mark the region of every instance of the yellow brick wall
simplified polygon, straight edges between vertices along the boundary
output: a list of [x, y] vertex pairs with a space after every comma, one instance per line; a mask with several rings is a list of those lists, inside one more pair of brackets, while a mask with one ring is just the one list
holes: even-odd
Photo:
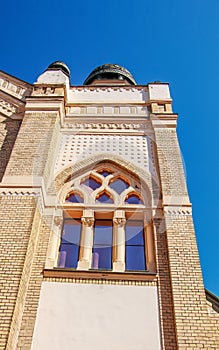
[[[218, 349], [219, 346], [216, 329], [216, 322], [212, 321], [208, 314], [207, 306], [196, 240], [191, 212], [191, 208], [183, 206], [185, 200], [189, 204], [186, 187], [185, 178], [177, 137], [174, 129], [163, 128], [154, 129], [155, 131], [158, 159], [161, 180], [162, 194], [166, 201], [164, 209], [165, 211], [163, 225], [162, 235], [166, 236], [167, 247], [163, 251], [164, 255], [168, 256], [168, 265], [171, 285], [172, 303], [173, 309], [177, 343], [176, 349], [181, 350], [194, 349]], [[161, 313], [164, 311], [162, 303], [162, 289], [160, 295]], [[162, 253], [157, 255], [158, 263], [162, 256]], [[162, 323], [164, 320], [166, 313], [164, 313]], [[161, 274], [159, 278], [163, 278]]]
[[175, 324], [173, 304], [171, 284], [171, 279], [170, 279], [168, 255], [167, 240], [166, 234], [163, 221], [161, 218], [155, 218], [154, 221], [154, 231], [156, 252], [156, 256], [158, 277], [158, 294], [160, 309], [161, 335], [163, 349], [168, 350], [173, 350], [177, 349], [176, 337], [175, 330]]
[[53, 139], [55, 131], [54, 125], [58, 125], [58, 113], [54, 112], [49, 113], [26, 113], [23, 120], [22, 125], [14, 146], [5, 174], [7, 176], [42, 176], [44, 173], [46, 165], [51, 160], [47, 156], [52, 153], [50, 149], [54, 141]]
[[17, 136], [20, 127], [21, 121], [19, 120], [13, 120], [9, 118], [1, 118], [3, 119], [0, 123], [0, 181], [1, 181], [5, 171], [8, 162], [10, 157], [11, 152]]
[[160, 174], [162, 185], [162, 189], [163, 195], [168, 196], [187, 196], [187, 191], [185, 178], [182, 161], [180, 150], [177, 137], [176, 130], [174, 129], [163, 128], [155, 130], [156, 143], [157, 147], [157, 153], [159, 161], [160, 169]]
[[53, 216], [49, 216], [47, 217], [43, 217], [39, 228], [39, 233], [37, 245], [32, 267], [29, 285], [28, 286], [24, 309], [20, 331], [17, 345], [16, 350], [29, 350], [31, 347], [33, 333], [40, 294], [41, 286], [43, 279], [43, 270], [45, 266], [46, 256], [50, 237], [52, 228]]
[[[49, 235], [51, 231], [51, 219], [48, 223], [47, 218], [41, 220], [41, 216], [36, 208], [37, 198], [29, 195], [10, 195], [10, 185], [6, 190], [7, 196], [2, 196], [0, 204], [0, 213], [3, 224], [1, 227], [1, 257], [3, 274], [1, 287], [2, 297], [2, 305], [0, 317], [2, 326], [1, 335], [0, 349], [12, 350], [17, 349], [30, 349], [32, 336], [42, 279], [42, 272], [45, 265], [46, 253], [48, 246]], [[45, 183], [49, 180], [55, 160], [55, 151], [60, 125], [58, 112], [44, 113], [26, 113], [25, 115], [5, 172], [5, 177], [18, 176], [17, 189], [13, 188], [12, 192], [22, 193], [25, 182], [19, 183], [20, 179], [19, 176], [32, 176], [34, 185], [34, 176], [41, 177]], [[35, 190], [30, 189], [30, 193]]]
[[169, 256], [170, 273], [172, 285], [173, 302], [175, 315], [176, 328], [178, 344], [178, 349], [197, 349], [202, 348], [217, 349], [218, 345], [216, 342], [214, 331], [211, 327], [211, 323], [209, 319], [205, 294], [196, 241], [193, 226], [192, 215], [166, 215], [167, 232], [167, 236]]
[[1, 237], [0, 242], [0, 267], [1, 271], [0, 300], [0, 325], [1, 329], [0, 348], [1, 350], [5, 349], [17, 300], [18, 296], [22, 299], [22, 293], [19, 294], [19, 290], [22, 283], [23, 287], [23, 293], [25, 293], [25, 283], [21, 281], [25, 261], [27, 254], [33, 220], [35, 215], [36, 201], [34, 197], [30, 196], [0, 196], [0, 214], [1, 220], [0, 233]]

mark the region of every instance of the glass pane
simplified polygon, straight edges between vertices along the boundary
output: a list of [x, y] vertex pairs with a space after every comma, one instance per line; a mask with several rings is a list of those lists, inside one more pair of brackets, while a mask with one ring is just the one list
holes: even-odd
[[64, 221], [60, 251], [59, 263], [58, 265], [59, 267], [63, 267], [76, 268], [77, 266], [79, 251], [80, 241], [81, 225], [81, 221], [78, 219], [67, 219]]
[[66, 243], [80, 245], [80, 239], [81, 225], [81, 221], [78, 219], [73, 219], [71, 220], [65, 220], [64, 223], [62, 237], [62, 243]]
[[101, 184], [97, 181], [91, 177], [90, 177], [87, 179], [83, 182], [82, 181], [82, 185], [83, 185], [92, 189], [93, 190], [95, 190], [101, 186]]
[[94, 237], [93, 258], [93, 262], [92, 267], [95, 269], [111, 269], [112, 267], [112, 233], [113, 235], [112, 228], [112, 220], [96, 220], [94, 230]]
[[112, 269], [112, 248], [110, 247], [104, 247], [100, 246], [98, 247], [94, 247], [93, 250], [93, 259], [92, 268], [95, 269], [108, 269], [108, 270]]
[[136, 270], [134, 271], [142, 270], [146, 270], [145, 261], [145, 255], [144, 246], [126, 246], [126, 270]]
[[133, 221], [129, 220], [131, 221], [127, 221], [126, 228], [126, 244], [129, 245], [144, 245], [144, 237], [143, 233], [144, 233], [143, 221]]
[[105, 177], [106, 177], [111, 174], [111, 172], [104, 170], [103, 171], [99, 171], [99, 173]]
[[131, 195], [126, 199], [125, 203], [128, 204], [143, 204], [142, 200], [137, 196], [135, 195]]
[[112, 244], [112, 221], [110, 220], [96, 220], [94, 230], [94, 243], [95, 247], [96, 245], [111, 246]]
[[77, 266], [79, 251], [79, 245], [69, 244], [63, 244], [62, 242], [60, 249], [60, 255], [59, 262], [58, 266], [61, 267], [76, 268]]
[[118, 179], [114, 181], [115, 182], [110, 183], [109, 187], [116, 191], [119, 195], [120, 194], [126, 189], [129, 187], [129, 184], [125, 182], [125, 181], [121, 179]]
[[113, 201], [108, 194], [104, 193], [98, 197], [97, 200], [99, 202], [103, 203], [112, 204], [113, 202]]
[[79, 203], [83, 203], [83, 198], [78, 194], [73, 194], [69, 195], [67, 198], [66, 196], [66, 201], [68, 202]]

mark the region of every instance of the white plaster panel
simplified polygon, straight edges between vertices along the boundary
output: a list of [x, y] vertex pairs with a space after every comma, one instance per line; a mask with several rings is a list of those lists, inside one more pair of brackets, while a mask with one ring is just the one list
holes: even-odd
[[[127, 117], [131, 114], [136, 114], [136, 111], [140, 116], [144, 115], [145, 116], [149, 116], [148, 107], [144, 105], [138, 106], [103, 106], [105, 105], [97, 106], [91, 106], [87, 105], [89, 106], [83, 106], [77, 107], [79, 106], [74, 106], [68, 107], [67, 112], [68, 115], [93, 115], [100, 114], [103, 118], [106, 114], [111, 116], [121, 114], [122, 116], [126, 115]], [[98, 114], [98, 110], [99, 108], [99, 112]]]
[[148, 92], [147, 87], [138, 88], [138, 89], [134, 87], [130, 87], [130, 89], [120, 88], [111, 88], [113, 87], [105, 88], [100, 88], [94, 87], [91, 89], [86, 87], [82, 87], [84, 88], [71, 87], [68, 97], [68, 103], [74, 102], [81, 103], [105, 103], [110, 102], [115, 104], [117, 103], [128, 102], [139, 103], [143, 102], [148, 101]]
[[114, 107], [110, 107], [104, 106], [103, 109], [103, 113], [106, 114], [113, 114], [114, 112]]
[[67, 76], [60, 70], [48, 70], [46, 71], [38, 77], [37, 82], [38, 83], [44, 83], [53, 84], [58, 83], [69, 84], [69, 80]]
[[110, 350], [114, 349], [127, 350], [161, 350], [160, 337], [157, 294], [157, 288], [149, 286], [139, 286], [95, 284], [81, 284], [53, 282], [44, 282], [42, 287], [31, 350], [46, 350], [50, 349], [57, 350], [67, 350], [71, 349], [84, 350]]
[[120, 109], [120, 113], [123, 114], [129, 114], [130, 112], [130, 107], [123, 106], [125, 107], [121, 106]]
[[97, 112], [97, 108], [92, 106], [89, 107], [89, 105], [86, 109], [88, 114], [96, 114]]
[[169, 85], [167, 84], [149, 84], [149, 92], [150, 100], [166, 100], [171, 98], [170, 96]]
[[98, 155], [102, 153], [112, 155], [120, 156], [124, 159], [134, 164], [139, 166], [143, 169], [151, 172], [154, 167], [154, 160], [150, 138], [146, 136], [134, 136], [112, 135], [84, 135], [76, 134], [74, 135], [63, 135], [62, 138], [55, 167], [55, 173], [61, 170], [62, 168], [80, 161], [90, 156]]
[[70, 107], [69, 109], [69, 113], [78, 115], [79, 114], [81, 113], [81, 108], [79, 107]]

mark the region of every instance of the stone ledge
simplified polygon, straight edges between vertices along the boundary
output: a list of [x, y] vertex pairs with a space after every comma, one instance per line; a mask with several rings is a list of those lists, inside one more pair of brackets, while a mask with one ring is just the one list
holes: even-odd
[[43, 274], [44, 278], [56, 278], [63, 279], [63, 278], [79, 280], [87, 280], [110, 281], [122, 281], [151, 282], [157, 282], [157, 274], [146, 271], [144, 272], [118, 272], [102, 271], [98, 270], [98, 271], [93, 270], [85, 271], [80, 271], [68, 268], [56, 268], [52, 269], [44, 269]]

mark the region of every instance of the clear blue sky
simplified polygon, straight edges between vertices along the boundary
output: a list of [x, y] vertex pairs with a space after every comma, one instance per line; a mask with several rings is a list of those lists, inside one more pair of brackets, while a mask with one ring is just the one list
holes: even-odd
[[80, 1], [66, 0], [60, 1], [36, 0], [10, 1], [2, 1], [0, 14], [1, 32], [1, 44], [0, 69], [31, 83], [35, 81], [38, 75], [54, 60], [64, 60], [71, 70], [71, 85], [81, 85], [93, 68], [104, 63], [117, 63], [124, 66], [130, 70], [139, 84], [146, 84], [151, 81], [159, 80], [170, 83], [171, 91], [174, 102], [174, 111], [179, 113], [178, 132], [181, 148], [185, 163], [190, 197], [193, 204], [194, 220], [205, 285], [211, 291], [219, 295], [218, 261], [219, 257], [219, 232], [218, 228], [219, 196], [218, 184], [219, 172], [218, 156], [219, 120], [218, 86], [219, 66], [219, 0], [213, 0], [164, 0], [142, 0]]

